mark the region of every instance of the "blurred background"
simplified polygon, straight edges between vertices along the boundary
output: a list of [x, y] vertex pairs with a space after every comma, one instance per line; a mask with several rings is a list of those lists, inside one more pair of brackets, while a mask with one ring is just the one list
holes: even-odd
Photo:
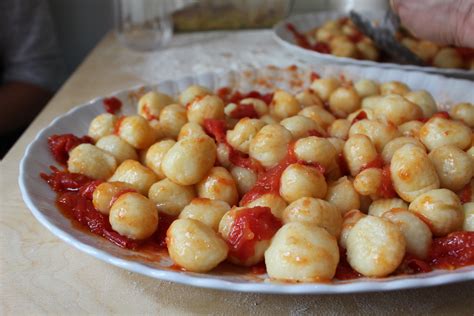
[[[383, 7], [387, 6], [388, 0], [295, 0], [291, 1], [269, 0], [201, 0], [195, 1], [194, 7], [179, 12], [174, 16], [175, 32], [205, 29], [225, 28], [229, 29], [268, 27], [278, 21], [281, 15], [304, 13], [311, 11], [330, 9], [346, 10], [354, 6]], [[114, 0], [49, 0], [53, 19], [56, 27], [60, 47], [65, 60], [68, 76], [78, 66], [88, 53], [106, 33], [112, 29], [114, 17], [113, 8]], [[259, 10], [263, 13], [254, 19], [247, 14], [246, 10], [255, 12]], [[209, 11], [208, 7], [217, 7], [221, 10], [217, 16], [214, 10]], [[218, 20], [214, 19], [208, 19], [209, 13], [222, 18]], [[283, 12], [286, 8], [288, 12]]]

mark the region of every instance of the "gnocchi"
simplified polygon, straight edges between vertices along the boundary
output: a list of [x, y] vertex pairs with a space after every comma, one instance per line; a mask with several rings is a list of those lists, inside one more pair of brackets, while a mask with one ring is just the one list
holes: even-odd
[[[264, 263], [270, 279], [294, 282], [319, 282], [345, 278], [344, 270], [350, 271], [350, 276], [380, 277], [413, 273], [410, 264], [413, 257], [436, 269], [435, 249], [442, 243], [448, 252], [452, 238], [469, 238], [474, 228], [473, 202], [474, 169], [471, 103], [458, 103], [447, 112], [438, 112], [436, 101], [428, 91], [416, 90], [399, 81], [382, 83], [364, 79], [353, 82], [343, 76], [322, 78], [312, 72], [310, 87], [261, 93], [256, 91], [243, 93], [226, 88], [213, 91], [201, 86], [190, 86], [178, 95], [167, 95], [155, 90], [144, 95], [136, 103], [137, 115], [100, 114], [90, 122], [88, 137], [55, 134], [49, 145], [55, 159], [62, 163], [67, 162], [67, 170], [52, 169], [51, 175], [40, 174], [58, 194], [58, 207], [70, 208], [72, 216], [95, 233], [121, 246], [139, 251], [147, 244], [165, 246], [173, 263], [184, 270], [197, 273], [210, 271], [225, 261], [245, 267]], [[334, 53], [359, 58], [378, 58], [376, 49], [368, 38], [352, 44], [348, 39], [359, 34], [351, 23], [341, 21], [326, 25], [316, 33]], [[414, 50], [426, 45], [434, 57], [442, 48], [405, 40]]]

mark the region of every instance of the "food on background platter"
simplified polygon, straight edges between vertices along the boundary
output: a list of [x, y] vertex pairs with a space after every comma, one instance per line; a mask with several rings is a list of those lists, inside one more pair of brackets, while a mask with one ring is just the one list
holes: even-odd
[[[341, 18], [327, 21], [321, 26], [308, 30], [297, 30], [294, 25], [290, 23], [286, 24], [287, 29], [292, 33], [296, 43], [300, 47], [318, 52], [324, 54], [330, 54], [339, 57], [353, 58], [354, 59], [375, 61], [379, 62], [390, 61], [377, 47], [374, 42], [357, 28], [348, 17], [341, 17]], [[423, 61], [425, 66], [429, 66], [441, 68], [454, 68], [470, 70], [474, 70], [474, 49], [470, 48], [446, 46], [437, 44], [426, 40], [418, 39], [405, 30], [401, 29], [395, 35], [396, 39], [410, 50]]]
[[322, 78], [314, 73], [310, 86], [295, 94], [279, 89], [269, 93], [235, 91], [226, 87], [213, 91], [193, 84], [175, 97], [155, 90], [143, 95], [137, 102], [137, 115], [122, 116], [118, 99], [107, 98], [106, 108], [113, 104], [113, 113], [100, 114], [90, 122], [89, 135], [81, 137], [70, 134], [50, 136], [48, 143], [52, 155], [63, 168], [52, 167], [52, 173], [40, 175], [57, 194], [57, 206], [68, 217], [118, 246], [138, 251], [150, 244], [168, 252], [175, 265], [183, 270], [203, 273], [210, 271], [225, 261], [244, 267], [265, 266], [270, 279], [291, 282], [322, 282], [368, 277], [380, 278], [474, 265], [473, 178], [474, 170], [472, 121], [474, 105], [470, 103], [455, 104], [450, 113], [438, 112], [437, 104], [428, 91], [416, 91], [399, 81], [381, 83], [366, 79], [352, 82], [343, 77]]

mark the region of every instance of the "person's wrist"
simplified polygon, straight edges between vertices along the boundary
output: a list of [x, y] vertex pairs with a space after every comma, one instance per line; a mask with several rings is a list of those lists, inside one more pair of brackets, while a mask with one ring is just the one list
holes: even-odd
[[454, 45], [459, 46], [465, 46], [469, 47], [474, 48], [474, 0], [457, 0], [453, 6], [453, 10], [456, 10], [451, 15], [450, 23], [455, 26], [453, 29], [453, 37]]

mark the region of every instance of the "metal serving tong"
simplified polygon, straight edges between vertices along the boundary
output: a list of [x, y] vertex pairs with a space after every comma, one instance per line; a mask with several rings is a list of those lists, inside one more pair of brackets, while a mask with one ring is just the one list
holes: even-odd
[[396, 39], [395, 35], [400, 27], [400, 19], [389, 6], [389, 8], [380, 24], [377, 24], [353, 10], [350, 11], [349, 15], [352, 22], [367, 36], [372, 39], [379, 48], [386, 53], [397, 62], [418, 65], [422, 65], [425, 63], [410, 50]]

